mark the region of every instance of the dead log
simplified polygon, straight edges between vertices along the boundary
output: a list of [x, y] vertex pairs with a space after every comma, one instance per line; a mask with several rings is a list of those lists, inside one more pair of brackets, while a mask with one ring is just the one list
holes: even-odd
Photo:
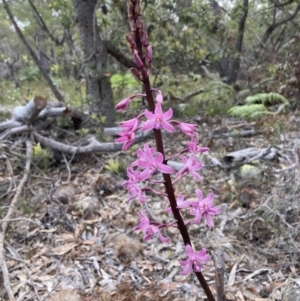
[[47, 100], [44, 98], [40, 96], [36, 96], [24, 106], [20, 106], [15, 108], [13, 112], [13, 116], [12, 117], [14, 121], [22, 122], [25, 124], [32, 124], [32, 123], [38, 116], [41, 111], [46, 108], [47, 104]]
[[0, 141], [5, 139], [13, 134], [19, 134], [23, 132], [30, 131], [37, 128], [40, 129], [47, 128], [52, 121], [52, 118], [56, 118], [62, 116], [70, 116], [74, 126], [74, 129], [78, 129], [81, 127], [95, 127], [95, 124], [91, 120], [89, 116], [78, 110], [66, 107], [59, 103], [53, 103], [49, 102], [44, 98], [40, 96], [36, 96], [24, 106], [16, 107], [11, 114], [11, 119], [6, 121], [0, 122]]
[[[109, 142], [101, 143], [93, 136], [85, 137], [81, 144], [77, 142], [78, 146], [59, 142], [49, 138], [44, 137], [36, 132], [34, 132], [34, 136], [36, 140], [42, 144], [43, 146], [48, 147], [53, 150], [63, 153], [72, 155], [77, 154], [84, 154], [102, 152], [113, 152], [120, 151], [122, 147], [123, 143]], [[134, 142], [137, 143], [143, 141], [147, 137], [151, 136], [152, 131], [148, 131], [146, 132], [142, 132], [138, 133]]]
[[19, 127], [32, 124], [36, 119], [40, 113], [42, 111], [46, 108], [47, 104], [47, 100], [44, 98], [40, 96], [36, 96], [30, 100], [26, 105], [17, 107], [13, 110], [12, 117], [11, 119], [0, 123], [0, 131], [2, 131]]
[[223, 161], [228, 165], [243, 164], [249, 163], [259, 159], [266, 160], [272, 160], [276, 158], [277, 156], [277, 150], [272, 147], [268, 147], [263, 149], [253, 148], [248, 148], [241, 150], [228, 153], [223, 157]]

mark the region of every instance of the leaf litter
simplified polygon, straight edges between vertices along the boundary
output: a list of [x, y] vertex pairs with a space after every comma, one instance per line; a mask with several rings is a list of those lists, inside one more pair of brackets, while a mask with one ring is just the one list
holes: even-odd
[[[183, 276], [178, 261], [184, 257], [184, 250], [178, 230], [172, 229], [165, 233], [172, 241], [162, 245], [155, 239], [146, 242], [142, 240], [142, 235], [132, 230], [138, 223], [137, 213], [140, 205], [127, 202], [128, 195], [121, 185], [125, 178], [124, 172], [114, 173], [103, 169], [112, 155], [100, 154], [97, 160], [84, 156], [71, 166], [72, 179], [64, 183], [68, 173], [63, 167], [51, 168], [47, 175], [53, 179], [54, 185], [47, 181], [42, 184], [43, 195], [36, 206], [27, 211], [20, 207], [17, 214], [25, 220], [10, 223], [5, 253], [12, 287], [17, 300], [71, 300], [75, 301], [100, 300], [205, 300], [205, 296], [194, 276]], [[258, 135], [229, 139], [227, 134], [234, 126], [227, 120], [213, 120], [201, 124], [200, 134], [203, 146], [209, 145], [211, 150], [209, 156], [203, 155], [204, 166], [200, 173], [203, 181], [197, 183], [186, 177], [176, 184], [175, 191], [191, 198], [196, 188], [201, 188], [207, 194], [211, 189], [216, 195], [215, 203], [223, 210], [214, 220], [216, 228], [209, 230], [203, 225], [190, 225], [189, 230], [195, 248], [206, 247], [212, 255], [218, 249], [224, 249], [225, 265], [226, 300], [283, 301], [300, 300], [299, 285], [299, 248], [300, 244], [299, 227], [299, 165], [289, 168], [295, 161], [292, 155], [298, 135], [297, 120], [292, 125], [285, 116], [286, 132], [275, 135], [271, 126], [265, 129], [258, 123], [234, 123], [239, 132], [252, 126]], [[250, 163], [251, 167], [245, 172], [238, 166], [223, 169], [213, 164], [228, 153], [249, 147], [264, 148], [274, 144], [281, 151], [271, 160], [257, 160]], [[168, 206], [167, 201], [151, 194], [148, 208], [153, 218], [166, 222], [170, 219], [165, 210]], [[204, 275], [214, 293], [214, 267], [211, 260], [204, 268]], [[166, 135], [166, 153], [170, 154], [181, 147], [180, 137], [175, 142], [170, 135]], [[24, 197], [28, 203], [41, 188], [37, 185], [25, 190]], [[118, 154], [128, 162], [134, 160], [134, 151], [130, 150], [125, 153]], [[1, 177], [10, 183], [12, 173], [1, 173]], [[1, 297], [4, 301], [7, 297], [2, 286]], [[8, 198], [4, 197], [1, 206], [7, 206]], [[215, 129], [213, 124], [223, 124]], [[15, 173], [14, 181], [18, 180]]]

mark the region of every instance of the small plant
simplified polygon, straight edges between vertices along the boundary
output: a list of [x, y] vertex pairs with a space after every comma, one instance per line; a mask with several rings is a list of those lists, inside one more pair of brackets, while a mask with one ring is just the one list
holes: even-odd
[[120, 164], [118, 160], [119, 159], [109, 159], [107, 163], [104, 167], [109, 171], [113, 173], [118, 174], [120, 170]]
[[231, 108], [228, 112], [231, 116], [243, 118], [251, 118], [253, 119], [258, 118], [264, 115], [273, 114], [262, 104], [250, 104], [252, 105], [236, 106]]
[[43, 170], [45, 170], [48, 166], [49, 162], [52, 157], [52, 156], [49, 150], [47, 149], [43, 149], [40, 144], [39, 142], [38, 144], [33, 147], [33, 160], [37, 165], [37, 166]]
[[82, 137], [86, 136], [89, 132], [89, 129], [85, 128], [82, 128], [75, 131]]
[[253, 119], [258, 118], [264, 115], [273, 115], [273, 112], [269, 111], [267, 107], [273, 105], [277, 104], [281, 104], [288, 105], [289, 101], [283, 96], [277, 93], [261, 93], [249, 96], [245, 99], [245, 105], [232, 107], [228, 112], [232, 116], [236, 117], [245, 118], [244, 117]]
[[266, 106], [269, 106], [277, 104], [289, 104], [289, 101], [283, 96], [277, 93], [261, 93], [250, 96], [249, 96], [245, 99], [245, 103], [248, 105], [255, 104], [262, 104]]

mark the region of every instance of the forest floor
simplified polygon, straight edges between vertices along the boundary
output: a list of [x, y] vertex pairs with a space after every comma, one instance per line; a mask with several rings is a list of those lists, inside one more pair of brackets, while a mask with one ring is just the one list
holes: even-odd
[[[157, 238], [147, 241], [143, 241], [143, 234], [132, 230], [139, 222], [137, 214], [141, 207], [137, 202], [127, 203], [128, 195], [121, 185], [125, 178], [124, 166], [135, 159], [135, 150], [123, 152], [68, 157], [68, 163], [50, 164], [45, 172], [33, 164], [29, 179], [17, 204], [16, 220], [11, 221], [6, 235], [5, 254], [12, 288], [17, 300], [83, 301], [94, 300], [173, 300], [205, 300], [205, 296], [194, 274], [183, 276], [178, 260], [185, 259], [184, 247], [179, 232], [176, 228], [164, 230], [163, 234], [170, 238], [170, 242], [162, 244]], [[196, 250], [205, 247], [212, 257], [216, 249], [223, 249], [225, 258], [226, 300], [280, 301], [300, 301], [300, 282], [299, 271], [300, 237], [299, 233], [300, 217], [299, 195], [300, 191], [299, 159], [291, 154], [300, 155], [296, 141], [300, 138], [299, 130], [300, 120], [293, 115], [266, 118], [255, 122], [236, 121], [214, 117], [198, 119], [201, 146], [210, 146], [210, 155], [221, 160], [226, 154], [251, 147], [259, 148], [274, 147], [278, 152], [273, 160], [257, 160], [249, 164], [224, 169], [213, 165], [207, 156], [203, 154], [202, 182], [196, 182], [188, 175], [176, 184], [176, 192], [189, 197], [193, 196], [196, 188], [201, 188], [205, 195], [211, 190], [215, 193], [215, 204], [222, 209], [222, 213], [214, 218], [215, 226], [211, 231], [203, 224], [190, 226], [189, 232]], [[167, 201], [152, 194], [147, 206], [152, 216], [163, 222], [171, 221], [165, 210], [168, 206]], [[167, 154], [175, 153], [186, 143], [183, 135], [174, 136], [165, 134], [165, 150]], [[204, 268], [203, 273], [211, 288], [215, 294], [214, 266], [212, 259]], [[13, 177], [9, 179], [16, 185], [22, 177], [22, 164], [12, 161]], [[13, 190], [0, 200], [2, 219], [13, 196]], [[106, 169], [109, 160], [118, 160], [121, 167], [115, 172]], [[0, 158], [2, 171], [2, 184], [8, 175], [5, 158]], [[249, 129], [253, 130], [251, 136], [244, 137], [238, 133]], [[2, 280], [0, 299], [7, 300]]]

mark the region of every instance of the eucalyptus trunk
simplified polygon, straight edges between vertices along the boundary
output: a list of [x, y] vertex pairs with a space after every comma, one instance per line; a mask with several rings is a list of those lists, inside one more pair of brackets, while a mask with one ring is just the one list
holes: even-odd
[[101, 39], [95, 15], [97, 7], [97, 0], [73, 0], [73, 4], [82, 44], [82, 48], [84, 55], [85, 74], [87, 87], [87, 98], [91, 100], [90, 110], [101, 117], [105, 117], [105, 124], [108, 126], [113, 126], [115, 119], [115, 113], [112, 89], [109, 78], [107, 74], [107, 50], [104, 41]]

